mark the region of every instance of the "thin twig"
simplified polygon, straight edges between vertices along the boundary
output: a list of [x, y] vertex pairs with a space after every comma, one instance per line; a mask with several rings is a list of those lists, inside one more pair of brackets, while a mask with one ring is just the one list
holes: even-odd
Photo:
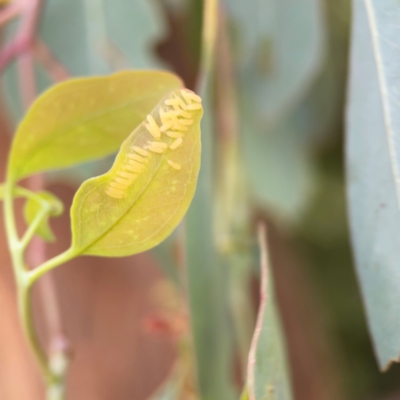
[[35, 58], [43, 67], [51, 79], [55, 82], [59, 82], [69, 78], [70, 74], [66, 68], [57, 58], [48, 47], [40, 38], [36, 38], [32, 50]]
[[[34, 54], [42, 62], [51, 77], [55, 80], [65, 79], [69, 75], [43, 43], [36, 38], [38, 23], [43, 4], [42, 0], [18, 0], [13, 6], [9, 6], [0, 13], [0, 25], [20, 14], [21, 18], [19, 29], [15, 38], [0, 51], [0, 73], [11, 62], [17, 59], [21, 100], [26, 110], [34, 100], [37, 93], [33, 58]], [[40, 347], [35, 352], [41, 355], [41, 362], [49, 371], [51, 380], [47, 382], [49, 386], [49, 392], [57, 392], [57, 398], [61, 398], [64, 391], [63, 382], [68, 362], [69, 344], [63, 332], [60, 314], [58, 309], [56, 291], [53, 281], [50, 276], [45, 276], [39, 284], [42, 297], [42, 303], [49, 336], [49, 356], [46, 361], [44, 353]], [[46, 247], [44, 242], [39, 238], [35, 236], [32, 240], [27, 253], [28, 264], [33, 268], [46, 262]], [[36, 339], [29, 295], [31, 291], [27, 290], [24, 297], [27, 306], [21, 308], [29, 315], [23, 316], [25, 322], [31, 320], [30, 334]], [[44, 187], [43, 176], [38, 175], [29, 179], [28, 184], [33, 191], [39, 191]], [[39, 346], [37, 340], [34, 346]]]
[[8, 22], [9, 22], [15, 18], [21, 13], [22, 9], [21, 1], [16, 1], [6, 6], [6, 7], [0, 10], [0, 27]]
[[18, 78], [19, 90], [21, 99], [24, 109], [28, 109], [33, 102], [36, 96], [37, 91], [36, 87], [36, 83], [34, 67], [32, 55], [30, 51], [26, 51], [19, 56], [17, 60], [18, 74]]
[[196, 86], [197, 92], [203, 94], [205, 91], [212, 72], [214, 61], [218, 23], [218, 8], [219, 0], [204, 0], [203, 17], [202, 45], [201, 52], [201, 56], [198, 80]]
[[269, 275], [268, 272], [269, 267], [268, 264], [268, 256], [267, 241], [266, 226], [264, 222], [260, 222], [258, 226], [258, 237], [260, 252], [260, 265], [261, 271], [260, 294], [260, 303], [256, 325], [249, 353], [248, 362], [247, 379], [249, 400], [256, 400], [255, 391], [255, 378], [254, 374], [257, 348], [262, 329], [264, 315], [267, 304], [267, 291]]
[[37, 24], [39, 19], [40, 13], [42, 6], [42, 0], [19, 0], [20, 7], [19, 13], [21, 17], [20, 26], [15, 38], [0, 51], [0, 73], [13, 61], [20, 55], [29, 51], [32, 47], [36, 33]]

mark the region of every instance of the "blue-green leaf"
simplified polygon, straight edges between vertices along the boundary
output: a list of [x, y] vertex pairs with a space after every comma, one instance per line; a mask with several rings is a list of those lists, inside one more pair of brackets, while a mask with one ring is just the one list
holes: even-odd
[[399, 208], [400, 174], [400, 115], [399, 111], [400, 97], [400, 50], [397, 43], [400, 36], [400, 3], [396, 0], [354, 0], [351, 64], [350, 73], [347, 118], [347, 179], [351, 232], [356, 264], [369, 325], [377, 357], [382, 369], [394, 360], [398, 360], [400, 351], [400, 272], [399, 266], [400, 254], [400, 212]]
[[260, 305], [256, 326], [249, 356], [249, 360], [247, 382], [248, 400], [292, 400], [292, 396], [290, 380], [286, 360], [284, 345], [284, 340], [280, 324], [275, 298], [273, 280], [268, 258], [265, 229], [262, 225], [259, 230], [259, 238], [261, 253], [261, 274]]

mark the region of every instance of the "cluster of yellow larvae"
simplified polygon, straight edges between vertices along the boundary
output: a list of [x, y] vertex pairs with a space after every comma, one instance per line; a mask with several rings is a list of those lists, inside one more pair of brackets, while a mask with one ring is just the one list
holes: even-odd
[[[154, 139], [148, 142], [143, 147], [133, 146], [131, 152], [127, 154], [128, 160], [117, 172], [116, 177], [109, 184], [106, 190], [106, 194], [114, 198], [120, 199], [124, 197], [127, 189], [144, 169], [149, 158], [153, 154], [161, 154], [167, 151], [176, 149], [182, 144], [185, 133], [193, 123], [192, 113], [190, 112], [202, 109], [201, 98], [189, 90], [184, 89], [179, 91], [181, 96], [173, 93], [169, 98], [165, 100], [159, 111], [161, 126], [158, 125], [152, 115], [149, 114], [146, 119], [145, 127]], [[167, 162], [172, 169], [181, 170], [181, 165], [168, 158]], [[168, 144], [161, 139], [166, 136], [174, 140]]]

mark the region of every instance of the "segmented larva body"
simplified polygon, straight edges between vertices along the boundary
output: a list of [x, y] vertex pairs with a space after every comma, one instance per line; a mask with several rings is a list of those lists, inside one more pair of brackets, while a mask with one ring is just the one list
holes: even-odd
[[[132, 146], [131, 150], [127, 155], [127, 160], [118, 170], [115, 176], [106, 188], [106, 194], [115, 199], [122, 199], [126, 194], [128, 188], [146, 168], [146, 164], [150, 157], [165, 153], [169, 154], [182, 145], [185, 134], [194, 122], [192, 112], [202, 109], [201, 98], [194, 93], [185, 89], [179, 91], [180, 96], [174, 93], [164, 101], [158, 111], [161, 124], [159, 126], [154, 117], [150, 114], [146, 117], [145, 128], [149, 132], [153, 139], [148, 141], [143, 147], [136, 146]], [[170, 167], [177, 171], [181, 169], [181, 165], [167, 158], [167, 162]], [[167, 139], [166, 143], [163, 139]]]

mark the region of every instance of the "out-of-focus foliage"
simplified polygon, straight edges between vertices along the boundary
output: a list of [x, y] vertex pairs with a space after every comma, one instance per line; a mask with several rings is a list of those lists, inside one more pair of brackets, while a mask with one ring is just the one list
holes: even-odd
[[[62, 0], [49, 0], [44, 2], [43, 13], [40, 24], [39, 38], [43, 41], [72, 76], [81, 76], [91, 74], [102, 74], [128, 68], [143, 69], [160, 67], [160, 60], [154, 55], [153, 47], [166, 33], [165, 21], [156, 2], [151, 3], [144, 0], [136, 0], [134, 4], [123, 0], [118, 0], [111, 2], [100, 0], [70, 0], [66, 2]], [[6, 92], [6, 99], [16, 120], [20, 119], [23, 113], [18, 84], [18, 70], [12, 65], [4, 76]], [[39, 93], [50, 85], [51, 81], [43, 65], [39, 64], [37, 70], [38, 87]], [[14, 24], [9, 30], [9, 36], [16, 30], [18, 24]]]
[[215, 171], [212, 164], [213, 154], [212, 131], [212, 119], [213, 112], [206, 96], [204, 105], [205, 115], [202, 124], [202, 164], [196, 193], [186, 219], [186, 235], [187, 267], [189, 298], [195, 352], [197, 359], [197, 369], [199, 389], [202, 399], [213, 400], [224, 399], [233, 400], [236, 396], [232, 373], [233, 351], [233, 337], [230, 322], [228, 308], [227, 266], [222, 263], [214, 245], [213, 216], [213, 195]]
[[347, 122], [347, 178], [351, 228], [357, 268], [375, 348], [381, 369], [398, 358], [400, 351], [400, 338], [397, 333], [400, 329], [400, 272], [399, 268], [400, 248], [400, 239], [398, 231], [400, 225], [399, 194], [400, 160], [399, 156], [400, 144], [399, 91], [400, 78], [398, 72], [400, 68], [399, 51], [396, 42], [400, 32], [400, 3], [392, 0], [354, 0], [354, 12], [352, 46]]
[[314, 110], [307, 105], [316, 78], [321, 72], [326, 54], [326, 31], [322, 4], [321, 0], [244, 2], [231, 0], [228, 3], [235, 46], [235, 60], [239, 67], [240, 108], [241, 112], [240, 128], [247, 170], [251, 184], [251, 190], [257, 201], [264, 207], [271, 209], [284, 219], [291, 220], [298, 218], [299, 213], [304, 209], [311, 194], [314, 176], [312, 165], [309, 155], [309, 146], [304, 137], [315, 125], [308, 114]]
[[288, 370], [282, 332], [276, 304], [274, 289], [273, 279], [269, 263], [265, 228], [264, 226], [259, 229], [259, 240], [261, 255], [261, 273], [260, 306], [257, 322], [249, 355], [249, 362], [247, 374], [247, 389], [249, 400], [288, 400], [292, 399], [292, 392], [290, 379], [288, 374]]

